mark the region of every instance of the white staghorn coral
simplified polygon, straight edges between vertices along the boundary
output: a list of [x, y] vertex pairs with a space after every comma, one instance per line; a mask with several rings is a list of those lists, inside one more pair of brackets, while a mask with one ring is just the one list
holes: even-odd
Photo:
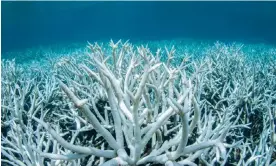
[[[105, 49], [97, 44], [89, 44], [88, 56], [78, 59], [73, 57], [61, 60], [49, 74], [36, 70], [39, 75], [34, 75], [32, 79], [26, 79], [21, 70], [17, 69], [12, 62], [1, 67], [6, 69], [2, 76], [2, 125], [9, 129], [2, 137], [2, 148], [3, 162], [13, 165], [63, 165], [146, 165], [154, 164], [177, 165], [194, 165], [201, 164], [208, 165], [221, 164], [248, 165], [254, 162], [260, 165], [274, 165], [271, 159], [274, 153], [273, 130], [273, 102], [275, 105], [275, 80], [270, 79], [264, 84], [260, 81], [250, 81], [260, 76], [255, 73], [249, 73], [250, 69], [240, 51], [242, 46], [227, 46], [217, 43], [214, 48], [207, 50], [210, 56], [194, 62], [185, 57], [180, 61], [175, 55], [177, 51], [174, 46], [170, 49], [166, 48], [163, 53], [159, 48], [156, 53], [152, 53], [148, 47], [141, 46], [136, 48], [128, 42], [119, 41], [115, 43], [111, 40], [110, 45], [111, 49]], [[254, 135], [247, 136], [248, 129], [260, 129], [251, 124], [253, 113], [262, 113], [262, 134], [257, 145]], [[268, 72], [264, 67], [261, 71], [260, 66], [256, 66], [257, 70], [264, 73]], [[269, 78], [276, 78], [272, 73]], [[261, 107], [263, 112], [259, 111]]]

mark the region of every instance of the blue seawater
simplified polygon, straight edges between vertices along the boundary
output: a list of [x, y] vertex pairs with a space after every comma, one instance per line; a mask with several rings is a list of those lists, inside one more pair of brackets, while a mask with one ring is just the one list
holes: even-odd
[[162, 2], [147, 2], [143, 1], [139, 2], [78, 2], [74, 1], [68, 2], [41, 2], [29, 1], [25, 2], [15, 1], [11, 2], [3, 1], [1, 9], [2, 19], [2, 30], [1, 35], [2, 45], [2, 58], [15, 58], [10, 54], [5, 54], [12, 52], [21, 51], [26, 49], [59, 44], [68, 45], [72, 43], [85, 43], [87, 40], [91, 42], [124, 39], [130, 39], [130, 42], [183, 39], [217, 41], [232, 42], [262, 43], [275, 45], [276, 41], [276, 2]]

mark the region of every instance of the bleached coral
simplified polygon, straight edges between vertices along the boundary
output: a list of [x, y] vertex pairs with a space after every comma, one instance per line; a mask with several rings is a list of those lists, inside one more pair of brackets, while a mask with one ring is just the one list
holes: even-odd
[[[215, 48], [209, 50], [209, 56], [193, 62], [186, 56], [181, 59], [175, 56], [176, 51], [174, 47], [164, 50], [158, 49], [156, 53], [152, 53], [148, 47], [143, 46], [135, 47], [129, 43], [119, 41], [115, 43], [111, 40], [110, 45], [111, 49], [105, 49], [97, 44], [88, 44], [87, 57], [68, 57], [56, 63], [51, 74], [42, 72], [31, 79], [13, 79], [14, 74], [21, 78], [22, 74], [15, 72], [15, 65], [2, 65], [10, 68], [2, 76], [2, 124], [9, 129], [6, 134], [2, 134], [2, 155], [5, 156], [4, 162], [16, 165], [62, 165], [141, 165], [158, 163], [168, 165], [196, 165], [200, 163], [207, 165], [231, 163], [241, 165], [247, 165], [251, 163], [273, 165], [271, 161], [274, 151], [273, 133], [276, 127], [271, 123], [274, 117], [273, 104], [275, 100], [275, 81], [271, 80], [275, 75], [270, 75], [266, 86], [267, 90], [262, 91], [262, 83], [258, 81], [252, 81], [257, 75], [246, 74], [247, 66], [241, 51], [242, 45], [235, 47], [216, 44]], [[262, 120], [265, 125], [261, 128], [263, 135], [259, 140], [259, 145], [255, 144], [252, 135], [244, 138], [248, 129], [252, 128], [252, 123], [249, 116], [263, 108]], [[270, 69], [257, 69], [265, 73]], [[246, 155], [249, 151], [251, 156]]]

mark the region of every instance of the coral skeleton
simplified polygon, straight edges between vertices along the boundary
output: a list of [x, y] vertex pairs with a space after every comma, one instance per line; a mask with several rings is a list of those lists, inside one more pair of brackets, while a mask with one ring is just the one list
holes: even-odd
[[[87, 49], [84, 56], [60, 58], [52, 63], [52, 71], [46, 71], [38, 68], [34, 71], [26, 72], [13, 61], [2, 61], [1, 120], [2, 133], [1, 138], [1, 144], [2, 164], [24, 166], [61, 166], [66, 165], [70, 166], [81, 165], [85, 166], [98, 165], [106, 166], [137, 165], [164, 165], [168, 166], [225, 165], [263, 165], [270, 166], [275, 165], [276, 153], [275, 149], [276, 141], [275, 127], [276, 111], [276, 67], [275, 59], [265, 63], [248, 60], [243, 54], [243, 45], [238, 44], [229, 46], [217, 43], [207, 51], [208, 56], [195, 59], [186, 55], [180, 58], [175, 47], [160, 49], [153, 53], [148, 46], [135, 46], [127, 42], [115, 42], [111, 40], [108, 48], [95, 44], [88, 43]], [[276, 49], [269, 54], [276, 57]]]

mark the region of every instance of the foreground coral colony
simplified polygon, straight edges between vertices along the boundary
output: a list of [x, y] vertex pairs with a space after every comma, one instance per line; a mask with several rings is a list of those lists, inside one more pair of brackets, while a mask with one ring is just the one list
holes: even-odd
[[1, 152], [3, 165], [22, 166], [90, 166], [94, 165], [109, 166], [136, 165], [201, 166], [229, 165], [248, 166], [276, 166], [276, 127], [276, 48], [272, 46], [243, 44], [237, 43], [227, 44], [216, 42], [211, 44], [199, 43], [183, 43], [175, 41], [168, 42], [164, 41], [148, 43], [138, 43], [132, 44], [127, 41], [112, 41], [101, 44], [88, 42], [87, 47], [68, 51], [60, 50], [28, 51], [26, 54], [39, 56], [42, 61], [23, 64], [19, 64], [20, 58], [14, 60], [2, 59], [1, 66], [2, 70], [1, 83]]

